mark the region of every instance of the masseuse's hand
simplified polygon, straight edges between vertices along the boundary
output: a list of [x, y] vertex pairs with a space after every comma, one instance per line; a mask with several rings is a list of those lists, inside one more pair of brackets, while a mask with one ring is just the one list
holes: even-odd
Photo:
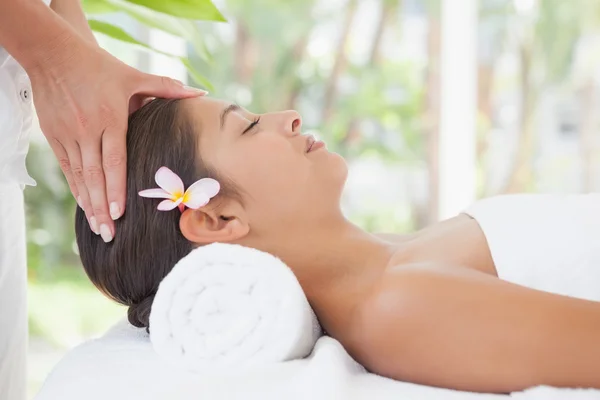
[[126, 194], [126, 137], [128, 114], [138, 108], [146, 97], [179, 98], [199, 96], [207, 93], [197, 89], [187, 88], [177, 81], [169, 78], [145, 74], [121, 62], [105, 51], [79, 37], [70, 37], [55, 52], [53, 58], [40, 67], [27, 71], [31, 79], [35, 104], [41, 128], [58, 160], [72, 193], [85, 211], [92, 230], [108, 243], [115, 235], [114, 222], [124, 213]]

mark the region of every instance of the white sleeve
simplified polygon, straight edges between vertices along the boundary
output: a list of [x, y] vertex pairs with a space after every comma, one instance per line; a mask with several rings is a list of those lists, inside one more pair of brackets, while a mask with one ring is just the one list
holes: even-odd
[[23, 195], [21, 187], [17, 182], [0, 184], [0, 260], [0, 399], [24, 400], [26, 393], [26, 358], [27, 340], [26, 267], [26, 253], [25, 230]]
[[27, 102], [20, 101], [18, 77], [24, 74], [10, 57], [0, 69], [0, 288], [0, 399], [24, 400], [26, 393], [26, 357], [27, 335], [26, 278], [26, 251], [24, 210], [22, 184], [27, 182], [21, 177], [26, 175], [24, 160], [28, 138], [29, 121], [31, 120], [31, 105]]

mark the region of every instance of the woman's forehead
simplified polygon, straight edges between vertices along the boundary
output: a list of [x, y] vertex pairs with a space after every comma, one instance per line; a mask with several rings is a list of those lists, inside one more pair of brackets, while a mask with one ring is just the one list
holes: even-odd
[[187, 113], [195, 122], [203, 127], [203, 130], [208, 130], [213, 131], [220, 129], [221, 121], [221, 116], [223, 112], [231, 103], [224, 100], [203, 96], [184, 100], [183, 101], [183, 105]]

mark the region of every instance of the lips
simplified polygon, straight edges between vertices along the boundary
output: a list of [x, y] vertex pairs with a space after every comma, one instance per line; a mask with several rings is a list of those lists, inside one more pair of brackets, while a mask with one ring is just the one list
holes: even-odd
[[311, 135], [307, 135], [306, 146], [306, 153], [310, 152], [311, 150], [311, 149], [316, 141], [316, 139]]

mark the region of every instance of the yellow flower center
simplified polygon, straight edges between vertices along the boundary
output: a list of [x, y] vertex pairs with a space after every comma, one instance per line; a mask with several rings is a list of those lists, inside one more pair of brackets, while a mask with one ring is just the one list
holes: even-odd
[[176, 193], [172, 193], [172, 195], [171, 200], [175, 202], [176, 201], [182, 197], [183, 197], [184, 193], [180, 192], [174, 192]]

